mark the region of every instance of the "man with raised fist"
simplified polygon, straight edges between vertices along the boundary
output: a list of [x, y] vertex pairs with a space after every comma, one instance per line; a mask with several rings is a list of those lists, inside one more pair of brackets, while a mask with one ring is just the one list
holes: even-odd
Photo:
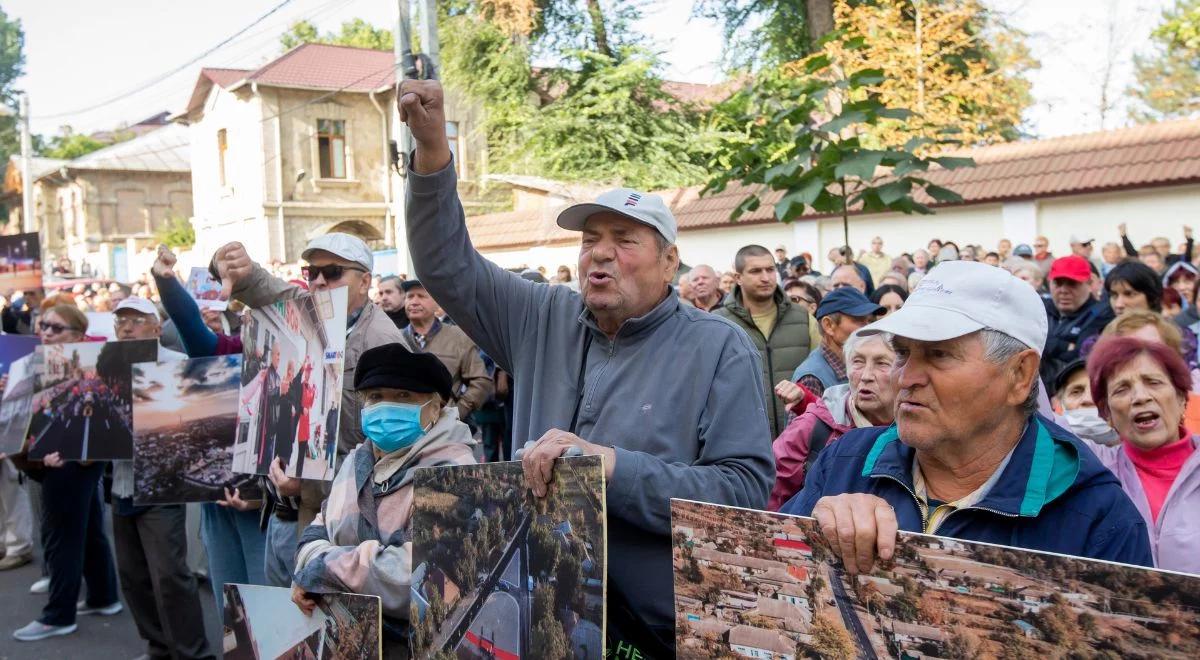
[[677, 498], [756, 508], [764, 507], [775, 474], [759, 353], [746, 335], [727, 320], [682, 303], [671, 284], [679, 264], [675, 218], [661, 197], [629, 189], [605, 191], [594, 203], [573, 205], [558, 216], [559, 227], [581, 233], [579, 263], [580, 291], [529, 281], [486, 260], [470, 244], [445, 131], [442, 88], [437, 81], [403, 81], [398, 94], [401, 119], [409, 124], [416, 146], [408, 176], [407, 233], [417, 278], [463, 330], [504, 370], [515, 375], [513, 444], [525, 446], [522, 461], [527, 487], [538, 497], [546, 496], [556, 460], [569, 450], [602, 457], [605, 469], [609, 548], [607, 597], [608, 647], [621, 657], [674, 658], [674, 625], [670, 538], [670, 499]]

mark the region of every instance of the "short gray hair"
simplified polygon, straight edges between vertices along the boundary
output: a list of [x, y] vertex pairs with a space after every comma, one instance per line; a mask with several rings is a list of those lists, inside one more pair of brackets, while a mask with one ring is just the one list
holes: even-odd
[[862, 328], [852, 333], [843, 346], [843, 357], [844, 361], [848, 366], [852, 361], [852, 357], [855, 351], [863, 344], [873, 339], [877, 339], [881, 341], [891, 350], [893, 350], [891, 344], [889, 335], [882, 333], [878, 333], [867, 335], [862, 335]]
[[[1033, 348], [1003, 332], [988, 328], [979, 331], [981, 339], [984, 343], [985, 357], [988, 361], [999, 364], [1006, 362], [1015, 355]], [[1034, 415], [1038, 409], [1039, 388], [1040, 384], [1039, 379], [1035, 378], [1029, 393], [1021, 408], [1026, 417]]]

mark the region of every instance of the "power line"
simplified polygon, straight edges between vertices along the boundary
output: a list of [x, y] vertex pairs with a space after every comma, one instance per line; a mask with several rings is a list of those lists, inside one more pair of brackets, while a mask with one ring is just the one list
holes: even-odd
[[89, 106], [69, 111], [38, 116], [31, 118], [38, 120], [53, 119], [81, 114], [103, 107], [149, 88], [184, 70], [228, 44], [293, 2], [295, 0], [284, 0], [256, 19], [219, 43], [173, 69], [154, 78], [130, 90]]

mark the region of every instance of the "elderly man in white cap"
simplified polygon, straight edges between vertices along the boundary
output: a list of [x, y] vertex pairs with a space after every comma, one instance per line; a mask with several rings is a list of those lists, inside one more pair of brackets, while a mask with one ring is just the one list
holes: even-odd
[[[122, 591], [139, 633], [146, 642], [150, 657], [206, 658], [212, 656], [205, 633], [197, 583], [187, 563], [188, 545], [185, 507], [181, 505], [133, 506], [134, 478], [132, 461], [114, 462], [112, 490], [113, 500], [112, 528], [116, 561]], [[114, 325], [118, 341], [159, 339], [162, 332], [161, 317], [154, 303], [144, 298], [133, 296], [122, 299], [114, 311]], [[186, 359], [186, 355], [165, 348], [158, 346], [158, 361], [163, 362]], [[112, 612], [91, 608], [90, 613], [107, 614]]]
[[781, 512], [815, 517], [823, 534], [851, 573], [870, 572], [876, 557], [886, 561], [893, 556], [897, 529], [1148, 566], [1152, 563], [1146, 526], [1116, 479], [1076, 437], [1037, 412], [1039, 358], [1048, 333], [1043, 301], [1028, 285], [1004, 271], [981, 263], [954, 261], [938, 265], [921, 282], [902, 309], [859, 331], [863, 334], [887, 333], [897, 353], [892, 376], [898, 388], [895, 425], [853, 430], [821, 452], [801, 492], [781, 508]]
[[[383, 311], [369, 301], [373, 262], [373, 256], [367, 244], [357, 237], [343, 233], [331, 233], [312, 239], [300, 256], [308, 264], [301, 271], [311, 291], [347, 287], [347, 333], [337, 450], [340, 458], [364, 441], [359, 420], [361, 405], [353, 390], [355, 367], [362, 353], [373, 347], [394, 343], [410, 346], [401, 332]], [[325, 495], [325, 485], [317, 482], [300, 483], [299, 479], [287, 478], [278, 464], [272, 468], [271, 481], [276, 488], [275, 511], [268, 529], [269, 542], [278, 552], [268, 554], [268, 580], [279, 586], [290, 586], [290, 561], [294, 559], [297, 530], [306, 527], [319, 511]], [[217, 249], [209, 271], [222, 282], [226, 295], [254, 308], [305, 294], [305, 289], [273, 276], [262, 266], [252, 261], [242, 243], [233, 242]], [[271, 557], [289, 560], [283, 565], [271, 561]]]
[[513, 444], [530, 443], [522, 456], [527, 483], [536, 496], [545, 496], [556, 458], [571, 449], [604, 457], [610, 548], [608, 599], [609, 647], [620, 657], [674, 657], [674, 618], [670, 558], [670, 498], [682, 498], [757, 508], [765, 505], [774, 470], [759, 354], [746, 335], [727, 320], [682, 304], [671, 285], [679, 263], [675, 219], [660, 197], [628, 189], [609, 190], [592, 203], [573, 205], [558, 216], [558, 226], [581, 234], [578, 268], [582, 291], [529, 282], [483, 258], [470, 243], [445, 130], [442, 88], [437, 81], [404, 81], [400, 90], [400, 115], [410, 126], [416, 145], [407, 198], [408, 237], [418, 278], [471, 338], [506, 371], [515, 375]]

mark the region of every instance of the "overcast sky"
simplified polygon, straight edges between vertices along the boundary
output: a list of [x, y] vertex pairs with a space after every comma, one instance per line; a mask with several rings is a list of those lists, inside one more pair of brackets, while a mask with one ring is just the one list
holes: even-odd
[[[332, 29], [348, 18], [361, 17], [381, 26], [394, 22], [395, 3], [390, 0], [296, 0], [211, 56], [173, 76], [158, 78], [222, 41], [278, 4], [280, 0], [207, 0], [202, 3], [135, 0], [48, 2], [41, 0], [7, 0], [3, 11], [22, 20], [26, 35], [27, 75], [20, 83], [31, 95], [34, 132], [53, 134], [65, 123], [85, 132], [133, 122], [163, 110], [177, 111], [183, 108], [201, 65], [251, 68], [263, 64], [279, 53], [278, 36], [294, 21], [307, 17], [323, 29]], [[1042, 67], [1031, 74], [1035, 103], [1026, 113], [1027, 129], [1036, 136], [1047, 137], [1101, 129], [1099, 109], [1105, 64], [1111, 60], [1110, 96], [1120, 96], [1132, 80], [1132, 55], [1148, 46], [1149, 33], [1169, 0], [984, 0], [1014, 26], [1029, 34], [1029, 45]], [[650, 35], [665, 55], [668, 78], [696, 82], [713, 82], [721, 78], [718, 61], [722, 45], [719, 28], [706, 20], [690, 18], [693, 0], [648, 1], [647, 12], [638, 29]], [[1127, 124], [1127, 105], [1122, 101], [1110, 112], [1105, 127]], [[140, 93], [125, 94], [151, 81], [158, 81]]]

